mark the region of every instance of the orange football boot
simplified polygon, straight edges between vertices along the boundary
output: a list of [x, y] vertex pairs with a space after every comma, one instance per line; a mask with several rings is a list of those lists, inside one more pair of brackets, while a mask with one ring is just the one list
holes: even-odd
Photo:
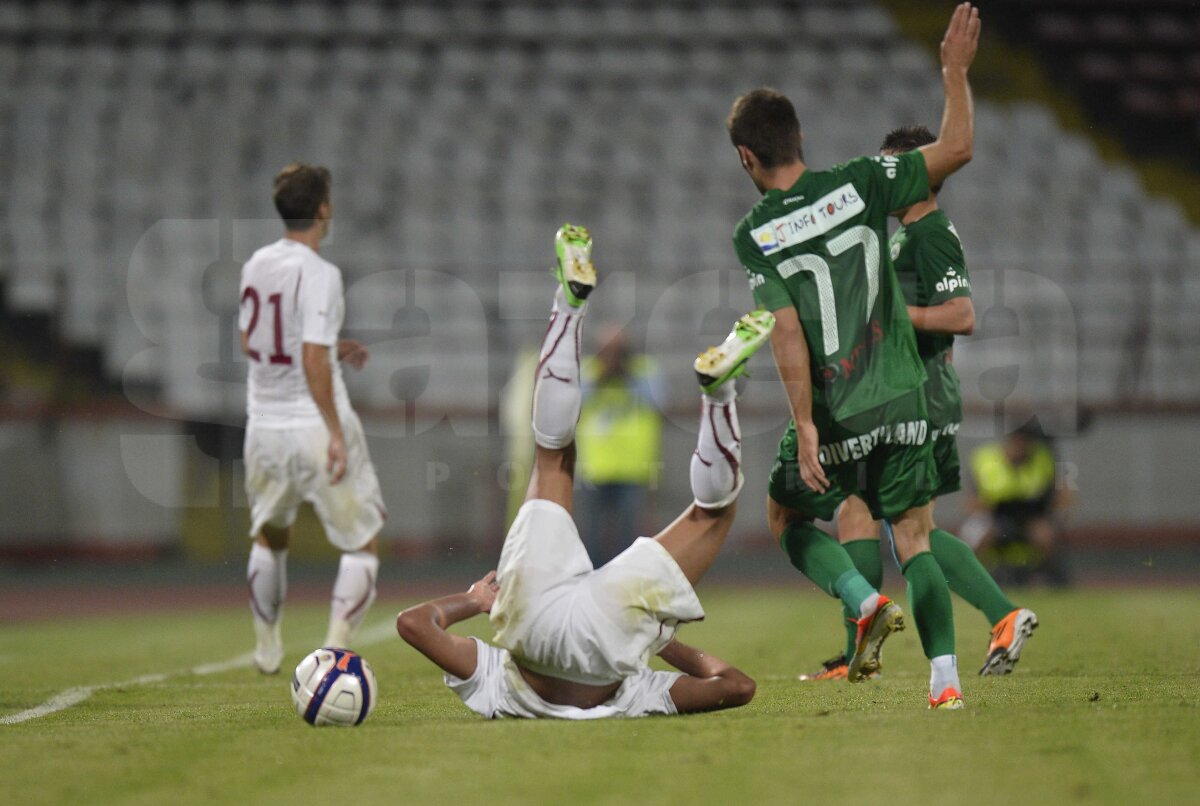
[[875, 610], [870, 616], [855, 620], [857, 627], [856, 650], [848, 665], [847, 678], [850, 683], [859, 682], [880, 671], [882, 644], [890, 634], [904, 629], [903, 613], [899, 606], [881, 594]]
[[936, 700], [931, 693], [929, 696], [929, 708], [932, 710], [957, 710], [965, 707], [965, 702], [960, 692], [956, 689], [952, 687], [947, 687]]
[[844, 653], [823, 662], [820, 671], [813, 674], [800, 674], [797, 678], [801, 681], [826, 681], [843, 680], [847, 678], [848, 670], [848, 661]]
[[996, 676], [1009, 674], [1019, 659], [1024, 644], [1038, 626], [1038, 619], [1032, 610], [1020, 608], [1011, 612], [993, 627], [986, 660], [979, 673], [982, 676]]

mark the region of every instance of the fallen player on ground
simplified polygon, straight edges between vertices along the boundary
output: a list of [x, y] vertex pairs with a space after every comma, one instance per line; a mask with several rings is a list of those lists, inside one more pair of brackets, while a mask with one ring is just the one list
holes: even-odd
[[[430, 601], [402, 612], [397, 619], [398, 634], [445, 672], [445, 682], [470, 708], [485, 717], [589, 719], [708, 711], [745, 705], [754, 697], [755, 681], [725, 661], [675, 640], [677, 625], [705, 618], [693, 587], [713, 563], [730, 529], [742, 480], [734, 378], [743, 373], [747, 359], [768, 340], [774, 321], [765, 311], [742, 316], [722, 346], [709, 349], [694, 362], [703, 389], [700, 434], [689, 472], [695, 502], [655, 538], [640, 538], [609, 563], [594, 569], [572, 517], [575, 455], [574, 436], [581, 405], [579, 345], [587, 298], [596, 283], [588, 231], [567, 225], [556, 238], [558, 288], [537, 371], [532, 417], [536, 446], [534, 470], [523, 505], [506, 538], [497, 569], [461, 593]], [[489, 613], [497, 645], [447, 632], [449, 626], [483, 613]], [[647, 662], [656, 655], [679, 671], [652, 671]]]

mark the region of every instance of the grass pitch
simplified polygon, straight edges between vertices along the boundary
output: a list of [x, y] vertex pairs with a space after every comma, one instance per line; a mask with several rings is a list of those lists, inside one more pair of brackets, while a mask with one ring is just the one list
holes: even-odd
[[[794, 677], [836, 651], [842, 641], [833, 600], [797, 589], [701, 588], [709, 619], [683, 630], [683, 638], [736, 662], [760, 682], [751, 706], [722, 714], [590, 723], [484, 721], [470, 713], [441, 683], [439, 672], [387, 632], [400, 602], [377, 602], [366, 632], [375, 642], [360, 649], [377, 671], [380, 705], [358, 729], [311, 729], [291, 710], [287, 674], [267, 679], [243, 666], [219, 664], [247, 651], [252, 634], [246, 608], [7, 626], [0, 628], [0, 719], [46, 703], [65, 708], [18, 724], [0, 725], [0, 775], [8, 803], [311, 803], [338, 797], [361, 803], [966, 803], [1194, 803], [1200, 777], [1200, 598], [1184, 590], [1039, 592], [1019, 597], [1042, 621], [1014, 675], [999, 679], [975, 677], [988, 637], [983, 617], [955, 602], [967, 710], [931, 713], [925, 709], [927, 670], [913, 626], [888, 642], [884, 679], [859, 685], [800, 683]], [[288, 669], [323, 636], [325, 608], [289, 607], [285, 622]], [[491, 635], [484, 619], [464, 623], [466, 632]]]

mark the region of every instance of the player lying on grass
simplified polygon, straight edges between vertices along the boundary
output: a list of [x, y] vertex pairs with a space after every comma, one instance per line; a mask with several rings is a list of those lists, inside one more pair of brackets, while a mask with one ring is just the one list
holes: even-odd
[[[962, 419], [962, 400], [952, 358], [954, 335], [971, 335], [975, 319], [968, 273], [958, 233], [936, 200], [942, 185], [934, 185], [926, 199], [893, 212], [902, 224], [890, 241], [890, 253], [917, 337], [917, 347], [928, 377], [924, 385], [938, 480], [935, 496], [939, 498], [961, 489], [957, 436]], [[947, 580], [950, 589], [986, 616], [992, 626], [991, 638], [981, 675], [1002, 675], [1011, 672], [1038, 621], [1033, 611], [1018, 607], [1009, 600], [967, 544], [949, 532], [934, 527], [929, 536], [931, 551]], [[882, 583], [883, 568], [880, 556], [881, 522], [873, 518], [867, 505], [857, 496], [848, 496], [837, 511], [838, 539], [860, 573], [877, 589]], [[933, 143], [937, 138], [924, 126], [896, 128], [886, 136], [880, 150], [883, 156], [896, 156]], [[826, 661], [817, 674], [800, 676], [802, 680], [844, 680], [855, 649], [855, 614], [844, 611], [849, 626], [845, 653]]]
[[794, 419], [783, 437], [769, 486], [768, 523], [795, 567], [829, 594], [838, 597], [856, 622], [856, 651], [848, 667], [848, 680], [857, 682], [878, 671], [883, 640], [903, 626], [901, 610], [861, 575], [844, 548], [813, 522], [831, 519], [844, 498], [858, 493], [876, 518], [889, 518], [922, 645], [931, 665], [930, 708], [962, 708], [963, 701], [957, 667], [952, 609], [946, 579], [930, 551], [931, 505], [936, 479], [923, 386], [925, 377], [912, 326], [885, 245], [889, 212], [927, 199], [930, 185], [938, 185], [970, 160], [973, 137], [973, 112], [967, 73], [976, 51], [980, 27], [978, 12], [967, 2], [956, 7], [941, 47], [945, 96], [943, 121], [938, 141], [901, 156], [861, 158], [824, 171], [809, 170], [803, 159], [801, 127], [790, 100], [772, 89], [759, 89], [739, 97], [726, 124], [742, 165], [763, 197], [735, 229], [734, 244], [757, 302], [777, 317], [771, 344]]
[[[400, 636], [445, 671], [445, 682], [471, 709], [486, 717], [591, 719], [705, 711], [744, 705], [754, 696], [755, 681], [726, 662], [674, 639], [677, 625], [705, 617], [693, 588], [716, 558], [731, 525], [742, 480], [734, 378], [743, 373], [746, 361], [769, 337], [774, 318], [762, 311], [741, 317], [724, 343], [701, 354], [694, 364], [703, 389], [700, 433], [689, 471], [695, 502], [655, 538], [638, 538], [628, 549], [595, 570], [572, 518], [575, 455], [574, 434], [581, 406], [579, 347], [587, 297], [596, 283], [588, 231], [567, 225], [556, 236], [558, 290], [540, 354], [532, 416], [536, 447], [534, 468], [525, 501], [505, 540], [498, 567], [465, 592], [427, 602], [402, 612], [396, 620]], [[482, 613], [489, 613], [497, 646], [447, 632], [449, 626]], [[679, 672], [653, 671], [646, 664], [656, 654]]]

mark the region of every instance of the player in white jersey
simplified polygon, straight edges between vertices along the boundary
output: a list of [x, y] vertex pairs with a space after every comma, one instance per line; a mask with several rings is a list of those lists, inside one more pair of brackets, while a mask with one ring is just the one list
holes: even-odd
[[239, 325], [242, 349], [249, 363], [245, 448], [246, 490], [251, 509], [252, 546], [247, 571], [250, 601], [257, 639], [254, 661], [263, 674], [277, 673], [283, 656], [280, 625], [286, 590], [286, 556], [299, 505], [311, 502], [331, 543], [343, 552], [333, 592], [326, 646], [346, 647], [374, 599], [379, 560], [376, 536], [387, 516], [360, 422], [349, 402], [340, 367], [341, 360], [360, 370], [369, 356], [366, 347], [352, 340], [338, 340], [344, 314], [343, 288], [340, 270], [317, 253], [331, 219], [330, 174], [326, 168], [292, 163], [274, 179], [274, 201], [287, 229], [283, 238], [258, 250], [242, 268]]
[[[775, 320], [763, 310], [741, 318], [723, 345], [707, 350], [694, 363], [703, 391], [699, 439], [689, 472], [695, 502], [655, 538], [640, 538], [610, 562], [594, 570], [571, 515], [574, 480], [574, 435], [581, 404], [579, 349], [586, 299], [595, 284], [588, 231], [567, 225], [557, 237], [559, 287], [540, 355], [532, 414], [536, 446], [534, 467], [525, 502], [505, 539], [498, 567], [464, 593], [443, 597], [404, 611], [397, 618], [398, 633], [445, 672], [445, 682], [472, 710], [486, 717], [589, 719], [712, 710], [743, 705], [754, 696], [755, 681], [726, 662], [674, 640], [677, 625], [705, 617], [693, 587], [713, 562], [730, 528], [742, 482], [734, 378], [742, 373], [749, 356], [767, 341]], [[447, 626], [489, 612], [497, 646], [445, 631]], [[680, 671], [651, 671], [647, 662], [654, 654]]]

